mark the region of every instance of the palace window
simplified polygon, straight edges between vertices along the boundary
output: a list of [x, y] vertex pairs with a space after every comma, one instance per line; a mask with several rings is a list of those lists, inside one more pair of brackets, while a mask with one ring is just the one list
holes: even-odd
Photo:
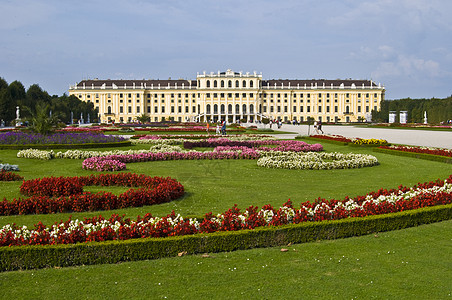
[[214, 87], [217, 87], [217, 80], [214, 80]]
[[246, 88], [246, 80], [243, 80], [242, 85], [243, 88]]
[[210, 80], [207, 80], [206, 83], [207, 88], [210, 88]]
[[228, 82], [228, 88], [232, 88], [232, 82], [230, 79]]
[[224, 88], [225, 87], [224, 80], [221, 80], [221, 87]]
[[250, 81], [250, 88], [253, 88], [253, 81]]
[[136, 108], [136, 112], [139, 113], [140, 113], [140, 106], [137, 106]]
[[239, 82], [237, 79], [235, 82], [235, 87], [238, 88], [239, 88]]

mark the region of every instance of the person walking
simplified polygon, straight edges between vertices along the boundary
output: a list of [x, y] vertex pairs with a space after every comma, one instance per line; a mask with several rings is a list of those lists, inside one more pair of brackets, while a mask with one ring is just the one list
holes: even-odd
[[318, 131], [320, 131], [323, 135], [324, 133], [322, 129], [322, 124], [320, 120], [317, 125]]
[[223, 124], [221, 129], [221, 133], [222, 135], [226, 135], [226, 121], [223, 121]]

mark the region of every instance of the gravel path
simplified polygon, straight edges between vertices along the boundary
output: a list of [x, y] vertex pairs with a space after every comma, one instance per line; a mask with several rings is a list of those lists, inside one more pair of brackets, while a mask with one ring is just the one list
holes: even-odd
[[[380, 139], [384, 139], [393, 144], [401, 144], [419, 146], [447, 148], [452, 149], [452, 131], [413, 130], [407, 129], [368, 128], [352, 126], [322, 125], [322, 128], [325, 134], [332, 134], [352, 138], [356, 137], [368, 139], [373, 138]], [[308, 135], [308, 125], [289, 125], [283, 124], [280, 131], [294, 132], [294, 134], [278, 134], [277, 137], [282, 138], [293, 138], [297, 135]], [[311, 135], [314, 134], [314, 130], [313, 126], [310, 126], [310, 131]], [[260, 123], [258, 127], [264, 127]], [[277, 130], [275, 125], [272, 129]]]

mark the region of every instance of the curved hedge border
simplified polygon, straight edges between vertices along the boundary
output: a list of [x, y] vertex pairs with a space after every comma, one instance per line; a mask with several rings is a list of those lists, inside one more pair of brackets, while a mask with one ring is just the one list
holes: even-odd
[[263, 227], [252, 230], [233, 231], [162, 238], [134, 239], [135, 240], [99, 242], [82, 244], [67, 245], [0, 247], [0, 271], [8, 271], [26, 269], [31, 269], [112, 263], [152, 259], [175, 256], [182, 251], [191, 254], [213, 252], [219, 252], [285, 245], [289, 243], [301, 243], [319, 240], [328, 240], [401, 229], [436, 222], [452, 219], [452, 204], [422, 208], [417, 210], [358, 218], [352, 218], [330, 221], [304, 223], [274, 227]]
[[404, 156], [409, 157], [427, 160], [440, 162], [452, 164], [452, 158], [443, 156], [428, 154], [422, 153], [418, 153], [402, 151], [389, 149], [379, 148], [374, 148], [373, 151], [392, 155]]
[[64, 149], [75, 148], [79, 149], [94, 148], [120, 147], [130, 146], [132, 145], [131, 141], [123, 141], [119, 142], [97, 143], [75, 144], [37, 144], [17, 145], [19, 144], [11, 145], [0, 145], [0, 150], [22, 150], [31, 148], [36, 149]]

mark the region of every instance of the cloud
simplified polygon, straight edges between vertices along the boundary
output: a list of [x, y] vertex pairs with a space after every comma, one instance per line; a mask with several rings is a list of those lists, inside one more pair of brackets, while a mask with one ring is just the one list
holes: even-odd
[[395, 61], [384, 61], [379, 64], [376, 70], [372, 73], [372, 77], [378, 78], [391, 77], [397, 77], [401, 76], [408, 77], [437, 77], [441, 75], [440, 65], [438, 62], [431, 60], [427, 60], [410, 55], [408, 56], [400, 54]]

